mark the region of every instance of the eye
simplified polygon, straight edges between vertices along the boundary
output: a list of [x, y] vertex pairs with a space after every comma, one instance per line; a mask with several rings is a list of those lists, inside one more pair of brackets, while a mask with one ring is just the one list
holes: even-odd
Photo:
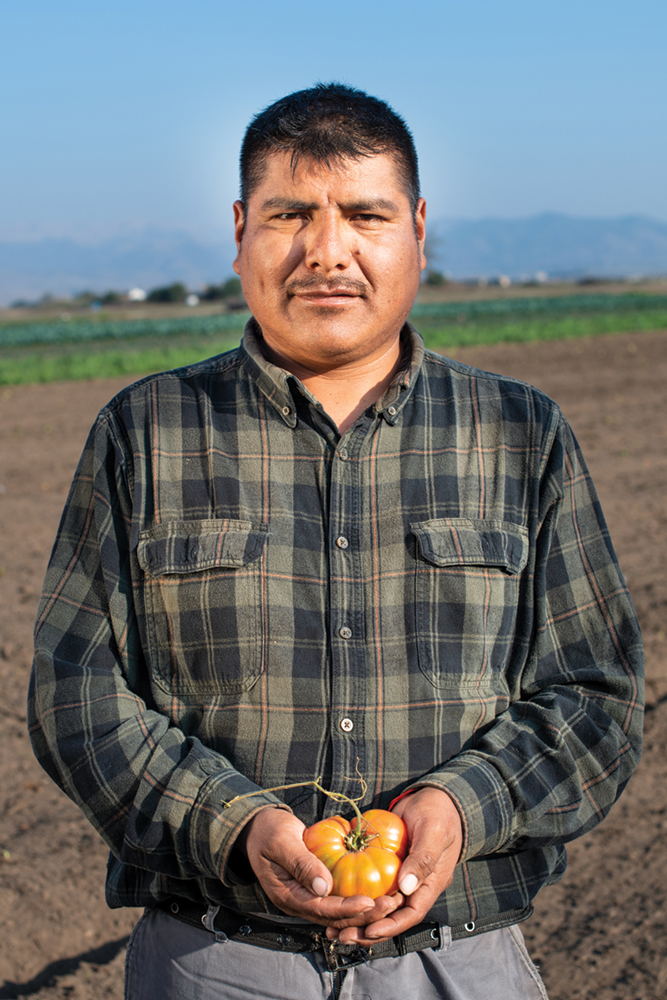
[[355, 213], [352, 217], [352, 221], [358, 222], [365, 226], [372, 227], [379, 227], [385, 221], [383, 216], [373, 213]]

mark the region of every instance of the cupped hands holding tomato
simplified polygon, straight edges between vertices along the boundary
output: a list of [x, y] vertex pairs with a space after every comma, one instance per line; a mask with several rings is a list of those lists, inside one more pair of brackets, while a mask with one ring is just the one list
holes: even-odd
[[378, 904], [384, 903], [384, 898], [377, 899], [374, 911], [335, 921], [328, 926], [327, 936], [347, 944], [355, 943], [365, 947], [404, 932], [424, 920], [442, 892], [450, 885], [461, 854], [463, 842], [463, 830], [461, 817], [453, 800], [444, 790], [434, 787], [423, 787], [397, 802], [391, 814], [402, 819], [408, 835], [409, 851], [398, 872], [399, 892], [390, 899], [400, 901], [390, 910], [382, 913]]
[[[366, 947], [405, 931], [424, 920], [438, 897], [450, 884], [460, 856], [463, 837], [461, 818], [450, 796], [440, 788], [424, 787], [398, 802], [389, 816], [402, 819], [407, 835], [406, 841], [402, 832], [396, 850], [387, 850], [387, 841], [396, 846], [388, 830], [382, 833], [377, 809], [366, 813], [378, 834], [364, 850], [352, 851], [340, 846], [347, 833], [344, 820], [325, 821], [310, 828], [324, 855], [319, 856], [305, 844], [304, 835], [310, 836], [304, 825], [296, 816], [279, 808], [268, 807], [261, 810], [244, 826], [239, 843], [245, 850], [256, 876], [267, 895], [282, 911], [327, 927], [327, 935], [344, 943], [356, 943]], [[373, 851], [394, 855], [394, 869], [385, 893], [371, 897], [373, 877], [361, 876], [358, 858], [369, 854], [373, 858]], [[347, 886], [358, 894], [350, 896], [336, 895], [334, 880], [329, 865], [349, 855], [353, 882]], [[381, 838], [384, 847], [369, 846]], [[400, 854], [408, 845], [408, 852], [401, 863]], [[397, 876], [398, 891], [393, 887]]]
[[333, 878], [331, 894], [345, 898], [362, 894], [373, 899], [394, 894], [398, 889], [398, 874], [408, 849], [408, 834], [404, 823], [398, 816], [385, 810], [372, 809], [349, 821], [337, 815], [320, 821], [304, 831], [303, 841], [311, 853], [326, 865]]

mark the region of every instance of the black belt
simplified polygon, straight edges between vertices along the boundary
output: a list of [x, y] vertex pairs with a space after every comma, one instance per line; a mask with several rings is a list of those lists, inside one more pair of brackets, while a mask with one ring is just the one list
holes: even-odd
[[[322, 950], [329, 970], [335, 973], [374, 959], [403, 956], [408, 953], [441, 946], [440, 932], [438, 923], [421, 923], [394, 937], [365, 948], [352, 944], [347, 945], [327, 939], [326, 928], [317, 926], [283, 925], [256, 916], [248, 917], [220, 906], [212, 924], [213, 931], [223, 933], [228, 938], [276, 951], [306, 953]], [[523, 909], [514, 910], [451, 927], [451, 939], [456, 940], [473, 936], [523, 921], [531, 915], [533, 908], [529, 906]], [[170, 896], [156, 904], [157, 908], [186, 923], [199, 928], [210, 929], [203, 923], [208, 911], [208, 905]]]

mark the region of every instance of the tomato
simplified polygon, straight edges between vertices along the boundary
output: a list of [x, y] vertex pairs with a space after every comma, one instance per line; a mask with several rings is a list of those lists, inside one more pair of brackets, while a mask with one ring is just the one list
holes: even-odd
[[[372, 846], [380, 846], [398, 855], [402, 861], [408, 852], [408, 838], [407, 829], [401, 818], [395, 814], [386, 810], [378, 809], [372, 809], [365, 812], [362, 817], [366, 824], [368, 833], [378, 835]], [[352, 829], [356, 827], [358, 821], [355, 816], [351, 821]]]
[[322, 861], [332, 874], [333, 880], [332, 895], [347, 897], [360, 894], [374, 898], [392, 894], [398, 890], [398, 873], [408, 848], [407, 830], [401, 818], [385, 810], [374, 809], [363, 813], [361, 825], [356, 816], [351, 822], [339, 816], [327, 818], [304, 830], [303, 839], [306, 847]]

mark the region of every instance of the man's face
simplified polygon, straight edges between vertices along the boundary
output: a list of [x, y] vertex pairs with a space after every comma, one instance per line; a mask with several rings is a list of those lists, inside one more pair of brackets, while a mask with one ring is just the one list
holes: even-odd
[[317, 373], [369, 361], [385, 353], [396, 340], [414, 302], [425, 260], [423, 255], [425, 204], [421, 198], [414, 217], [393, 157], [389, 153], [342, 162], [331, 167], [302, 158], [293, 176], [288, 152], [269, 155], [263, 175], [245, 207], [235, 202], [235, 231], [238, 253], [233, 269], [240, 275], [246, 300], [262, 330], [266, 344], [277, 355]]

